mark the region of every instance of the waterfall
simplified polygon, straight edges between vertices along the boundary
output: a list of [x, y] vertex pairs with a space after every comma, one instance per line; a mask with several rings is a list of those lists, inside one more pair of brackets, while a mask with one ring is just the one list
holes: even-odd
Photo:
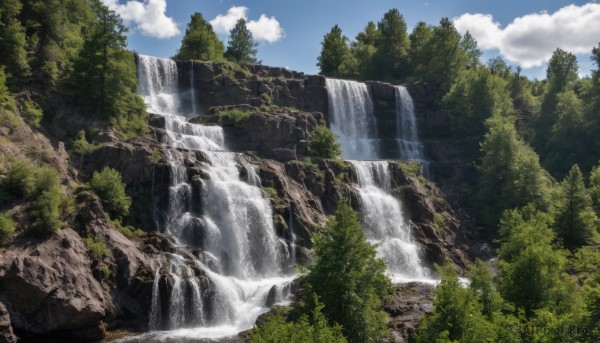
[[329, 98], [329, 117], [330, 127], [337, 136], [339, 142], [343, 148], [342, 157], [346, 159], [371, 159], [377, 155], [378, 147], [378, 142], [376, 138], [376, 124], [373, 112], [373, 105], [370, 93], [366, 84], [353, 81], [340, 80], [334, 79], [327, 79], [326, 82]]
[[[377, 252], [388, 264], [387, 271], [394, 282], [402, 282], [411, 280], [430, 281], [429, 270], [424, 267], [419, 257], [419, 247], [413, 239], [408, 221], [404, 215], [400, 201], [392, 195], [391, 183], [388, 161], [373, 161], [380, 159], [377, 146], [378, 139], [372, 99], [366, 84], [353, 81], [327, 79], [326, 83], [329, 99], [329, 118], [331, 128], [337, 136], [343, 151], [342, 155], [354, 168], [356, 175], [355, 186], [359, 195], [361, 219], [366, 236], [371, 243], [378, 245]], [[398, 121], [399, 142], [403, 140], [417, 143], [412, 147], [420, 147], [416, 133], [416, 124], [412, 102], [406, 90], [396, 88], [396, 107], [401, 110]], [[419, 148], [419, 159], [422, 159]], [[412, 154], [409, 159], [417, 155]]]
[[396, 111], [396, 129], [397, 133], [396, 137], [400, 154], [399, 159], [405, 161], [418, 161], [422, 163], [426, 172], [427, 170], [428, 163], [423, 156], [423, 148], [418, 136], [418, 130], [413, 101], [405, 86], [396, 86], [395, 89]]
[[[162, 139], [164, 156], [171, 169], [171, 182], [163, 232], [173, 238], [179, 247], [176, 252], [160, 254], [153, 289], [150, 328], [156, 330], [171, 330], [166, 335], [188, 335], [192, 337], [216, 337], [235, 334], [251, 327], [258, 316], [274, 304], [288, 302], [291, 295], [290, 286], [293, 275], [286, 275], [285, 270], [289, 265], [287, 246], [276, 236], [270, 202], [260, 185], [260, 179], [254, 166], [246, 162], [243, 155], [228, 151], [222, 127], [193, 124], [180, 114], [180, 101], [177, 86], [177, 67], [174, 61], [140, 55], [138, 65], [139, 93], [144, 99], [150, 112], [161, 115], [165, 122], [165, 133]], [[184, 152], [176, 149], [197, 151], [204, 156], [200, 165], [203, 175], [200, 181], [201, 211], [194, 210], [195, 196], [185, 163]], [[185, 246], [200, 249], [195, 257], [186, 250]], [[247, 182], [240, 178], [241, 168], [246, 171]], [[192, 71], [191, 76], [192, 100], [195, 96]]]
[[388, 272], [395, 283], [408, 280], [420, 280], [427, 279], [429, 274], [428, 270], [424, 268], [420, 259], [418, 245], [413, 241], [409, 225], [405, 219], [401, 204], [391, 193], [391, 180], [387, 161], [349, 161], [354, 167], [356, 174], [356, 187], [359, 193], [363, 228], [368, 240], [372, 243], [378, 245], [378, 255], [388, 263]]

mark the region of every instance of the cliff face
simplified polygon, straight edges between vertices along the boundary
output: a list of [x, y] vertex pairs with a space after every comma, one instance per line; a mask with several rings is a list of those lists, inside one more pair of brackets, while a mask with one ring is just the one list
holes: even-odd
[[[48, 153], [50, 163], [59, 170], [65, 185], [89, 178], [93, 172], [109, 166], [120, 172], [134, 201], [133, 217], [145, 234], [131, 238], [126, 238], [108, 218], [96, 196], [84, 192], [76, 197], [76, 211], [69, 220], [69, 226], [46, 239], [33, 238], [24, 233], [25, 227], [4, 248], [0, 257], [0, 336], [12, 337], [11, 328], [22, 337], [41, 335], [62, 335], [80, 340], [97, 340], [104, 336], [106, 329], [124, 327], [145, 331], [148, 322], [153, 278], [157, 268], [154, 258], [162, 251], [174, 251], [173, 242], [159, 233], [164, 224], [172, 173], [159, 140], [164, 134], [164, 121], [156, 117], [150, 121], [152, 137], [123, 140], [111, 131], [100, 131], [92, 137], [101, 146], [91, 154], [70, 159], [64, 148], [76, 132], [90, 123], [83, 114], [64, 106], [58, 110], [52, 125], [40, 133], [14, 131], [0, 127], [0, 134], [18, 142], [15, 137], [21, 137], [22, 144], [10, 144], [10, 154], [25, 155], [27, 136], [34, 137]], [[343, 197], [348, 196], [358, 209], [358, 196], [351, 182], [356, 179], [353, 170], [347, 162], [308, 157], [308, 142], [318, 124], [327, 122], [328, 103], [324, 77], [293, 72], [280, 68], [180, 61], [178, 65], [180, 89], [193, 89], [181, 106], [203, 114], [192, 121], [224, 126], [227, 144], [231, 150], [244, 153], [243, 158], [258, 167], [262, 187], [271, 200], [277, 234], [284, 240], [290, 239], [290, 224], [295, 226], [297, 262], [306, 263], [310, 261], [311, 234], [324, 225]], [[418, 169], [409, 164], [390, 162], [395, 195], [403, 201], [412, 224], [411, 228], [429, 263], [441, 263], [448, 258], [463, 267], [467, 258], [457, 245], [464, 230], [459, 216], [435, 184], [424, 179]], [[383, 147], [388, 157], [395, 156], [395, 108], [394, 87], [380, 83], [369, 83], [374, 101], [379, 130], [385, 133]], [[193, 187], [194, 201], [193, 211], [200, 215], [202, 194], [201, 181], [206, 178], [200, 165], [205, 159], [201, 152], [180, 150], [185, 157], [186, 177]], [[106, 244], [109, 252], [101, 257], [92, 257], [83, 241], [88, 236], [100, 237]], [[248, 113], [243, 120], [235, 121], [225, 115], [232, 108]], [[9, 209], [18, 211], [20, 204], [11, 204]], [[190, 250], [188, 254], [201, 255], [201, 251]], [[160, 287], [169, 287], [168, 280]]]

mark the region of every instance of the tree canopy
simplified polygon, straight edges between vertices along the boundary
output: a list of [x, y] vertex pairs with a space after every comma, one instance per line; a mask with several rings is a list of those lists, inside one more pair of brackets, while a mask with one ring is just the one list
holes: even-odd
[[175, 59], [190, 60], [215, 61], [221, 61], [224, 57], [224, 46], [213, 30], [212, 25], [204, 19], [200, 13], [196, 12], [191, 17], [191, 19], [187, 26], [185, 34], [182, 40], [181, 45], [174, 57]]

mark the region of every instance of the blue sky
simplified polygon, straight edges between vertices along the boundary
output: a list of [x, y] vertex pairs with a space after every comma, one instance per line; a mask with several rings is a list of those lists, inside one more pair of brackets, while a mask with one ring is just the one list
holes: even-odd
[[[459, 31], [472, 33], [485, 51], [484, 60], [499, 54], [523, 68], [523, 73], [533, 78], [544, 78], [546, 62], [553, 49], [560, 47], [578, 54], [581, 75], [586, 75], [593, 68], [589, 56], [592, 47], [600, 41], [600, 4], [581, 1], [524, 0], [519, 1], [467, 0], [437, 0], [417, 1], [395, 0], [256, 0], [101, 0], [121, 15], [131, 30], [129, 37], [129, 48], [143, 54], [167, 57], [174, 55], [179, 46], [191, 14], [198, 11], [209, 21], [220, 15], [221, 21], [214, 21], [216, 30], [224, 32], [239, 16], [243, 16], [254, 25], [253, 32], [260, 36], [258, 57], [267, 65], [279, 66], [309, 73], [317, 73], [316, 59], [320, 52], [323, 35], [329, 31], [333, 25], [338, 24], [349, 38], [353, 39], [364, 27], [368, 21], [378, 22], [385, 12], [392, 8], [398, 8], [403, 15], [410, 30], [421, 20], [434, 25], [443, 17], [456, 18]], [[220, 34], [221, 39], [226, 42], [227, 34]]]

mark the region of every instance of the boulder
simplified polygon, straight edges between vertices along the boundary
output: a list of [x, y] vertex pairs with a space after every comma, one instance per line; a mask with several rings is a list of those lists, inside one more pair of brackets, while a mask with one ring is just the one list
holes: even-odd
[[104, 336], [102, 320], [113, 308], [100, 283], [94, 278], [87, 248], [77, 233], [69, 227], [57, 232], [44, 241], [22, 238], [6, 249], [0, 257], [0, 295], [8, 309], [14, 329], [40, 335], [63, 331], [94, 332], [93, 337], [88, 336], [84, 338], [99, 340]]
[[433, 286], [416, 282], [412, 282], [407, 284], [396, 285], [392, 295], [385, 298], [382, 309], [390, 315], [388, 326], [396, 342], [401, 343], [411, 342], [410, 336], [416, 329], [422, 317], [433, 313], [433, 300], [435, 296]]
[[12, 327], [9, 313], [4, 304], [0, 301], [0, 343], [17, 343], [17, 337], [14, 335]]

